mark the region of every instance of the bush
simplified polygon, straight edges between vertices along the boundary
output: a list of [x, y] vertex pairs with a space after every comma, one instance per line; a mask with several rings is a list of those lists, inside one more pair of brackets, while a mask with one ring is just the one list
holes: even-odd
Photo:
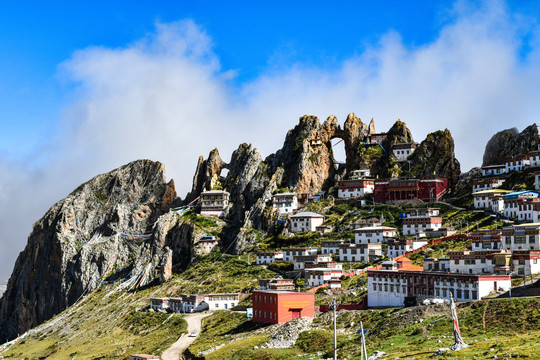
[[294, 269], [294, 264], [291, 262], [274, 262], [269, 265], [268, 264], [268, 268], [272, 270], [283, 271], [293, 271]]
[[313, 330], [311, 331], [305, 331], [300, 334], [296, 342], [296, 346], [302, 350], [307, 353], [323, 352], [327, 353], [333, 351], [333, 336], [331, 332], [319, 330]]

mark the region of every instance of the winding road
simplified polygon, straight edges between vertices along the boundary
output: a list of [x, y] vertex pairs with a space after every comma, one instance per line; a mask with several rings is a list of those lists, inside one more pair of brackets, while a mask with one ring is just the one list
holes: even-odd
[[[180, 355], [194, 342], [199, 335], [201, 331], [201, 323], [202, 319], [206, 317], [211, 315], [213, 313], [193, 313], [195, 314], [190, 314], [185, 317], [188, 325], [188, 332], [180, 337], [170, 348], [163, 352], [161, 356], [161, 360], [178, 360]], [[197, 332], [197, 337], [189, 337], [188, 335], [193, 332]]]

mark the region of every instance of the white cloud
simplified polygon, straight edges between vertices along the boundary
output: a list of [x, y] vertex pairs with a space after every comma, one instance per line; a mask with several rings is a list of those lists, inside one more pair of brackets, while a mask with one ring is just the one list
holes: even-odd
[[[362, 54], [351, 57], [336, 69], [319, 68], [298, 63], [286, 68], [268, 70], [250, 83], [238, 85], [231, 81], [232, 72], [221, 68], [210, 38], [200, 27], [188, 20], [170, 24], [157, 24], [155, 33], [122, 48], [92, 47], [78, 51], [60, 67], [63, 76], [77, 84], [74, 104], [65, 111], [62, 130], [45, 154], [39, 155], [50, 162], [45, 167], [31, 171], [21, 165], [13, 172], [13, 164], [0, 163], [11, 170], [0, 177], [0, 239], [2, 259], [0, 278], [11, 270], [15, 254], [23, 248], [32, 223], [55, 201], [89, 178], [138, 158], [148, 158], [165, 162], [169, 176], [174, 178], [181, 196], [189, 189], [197, 157], [218, 146], [225, 162], [240, 142], [252, 142], [265, 156], [278, 149], [282, 144], [286, 131], [294, 126], [301, 114], [316, 114], [322, 120], [333, 113], [343, 122], [348, 112], [354, 112], [367, 122], [374, 116], [378, 131], [387, 130], [398, 117], [407, 123], [418, 142], [428, 133], [449, 127], [456, 141], [456, 152], [464, 170], [480, 164], [485, 144], [494, 131], [516, 126], [521, 129], [535, 121], [540, 106], [537, 101], [540, 91], [538, 28], [534, 19], [508, 13], [503, 3], [472, 6], [468, 3], [457, 3], [451, 18], [432, 42], [415, 47], [405, 45], [399, 35], [391, 31]], [[525, 33], [530, 37], [530, 52], [521, 57], [521, 38]]]

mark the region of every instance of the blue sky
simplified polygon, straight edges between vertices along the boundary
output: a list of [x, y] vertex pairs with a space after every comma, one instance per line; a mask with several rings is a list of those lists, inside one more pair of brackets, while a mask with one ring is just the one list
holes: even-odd
[[346, 59], [363, 52], [367, 46], [378, 42], [381, 36], [391, 30], [399, 33], [407, 46], [420, 46], [436, 37], [439, 29], [449, 18], [448, 12], [451, 7], [447, 1], [422, 1], [408, 2], [398, 1], [376, 2], [351, 2], [338, 7], [322, 1], [270, 2], [157, 1], [153, 2], [114, 1], [96, 1], [83, 5], [79, 2], [58, 1], [46, 2], [3, 2], [0, 8], [0, 101], [4, 130], [1, 134], [0, 149], [14, 158], [26, 154], [44, 145], [57, 130], [59, 115], [73, 97], [73, 84], [59, 73], [58, 66], [76, 51], [91, 46], [100, 46], [112, 48], [124, 47], [154, 32], [156, 22], [168, 23], [184, 19], [192, 19], [212, 38], [213, 48], [222, 68], [236, 73], [232, 84], [240, 85], [270, 71], [283, 69], [297, 63], [324, 68], [336, 68]]
[[9, 276], [17, 253], [23, 249], [33, 224], [50, 206], [89, 178], [141, 157], [162, 161], [182, 197], [189, 189], [197, 159], [217, 146], [226, 162], [240, 142], [252, 143], [265, 157], [281, 147], [287, 130], [293, 127], [304, 113], [316, 115], [322, 120], [334, 114], [342, 124], [351, 111], [367, 122], [374, 117], [377, 131], [387, 131], [398, 118], [406, 122], [418, 142], [434, 130], [449, 128], [456, 142], [456, 155], [465, 171], [480, 165], [485, 144], [494, 132], [515, 126], [520, 130], [536, 121], [540, 112], [540, 6], [534, 1], [432, 1], [341, 2], [339, 6], [320, 1], [270, 2], [157, 1], [149, 2], [117, 1], [67, 2], [3, 2], [0, 6], [0, 118], [3, 126], [0, 135], [0, 283]]

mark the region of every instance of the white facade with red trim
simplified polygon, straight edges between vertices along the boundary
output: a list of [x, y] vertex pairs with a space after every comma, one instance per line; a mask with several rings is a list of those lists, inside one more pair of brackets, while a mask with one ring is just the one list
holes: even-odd
[[349, 180], [342, 180], [338, 181], [338, 197], [343, 199], [350, 198], [364, 197], [365, 195], [373, 193], [375, 183], [373, 179], [351, 179]]
[[294, 233], [313, 231], [315, 231], [317, 226], [321, 225], [324, 221], [324, 217], [323, 215], [310, 212], [302, 212], [291, 216], [290, 220], [291, 226], [291, 232]]
[[329, 282], [333, 280], [338, 280], [342, 275], [342, 271], [339, 269], [317, 268], [311, 268], [305, 270], [306, 284], [311, 287], [319, 286]]
[[511, 282], [509, 275], [476, 275], [435, 272], [414, 271], [368, 270], [368, 307], [399, 307], [404, 306], [405, 297], [414, 296], [418, 299], [429, 298], [437, 298], [450, 299], [450, 295], [462, 302], [478, 300], [497, 291], [506, 291], [510, 288]]
[[372, 226], [355, 229], [353, 230], [355, 234], [355, 243], [380, 243], [387, 242], [387, 238], [395, 238], [397, 235], [397, 230], [396, 228], [381, 226]]
[[393, 258], [404, 254], [404, 253], [412, 251], [421, 248], [429, 243], [425, 240], [395, 240], [397, 241], [392, 241], [388, 243], [388, 257]]
[[293, 262], [295, 256], [302, 256], [315, 255], [318, 253], [318, 249], [315, 247], [309, 247], [305, 248], [303, 247], [301, 248], [286, 248], [282, 249], [283, 255], [283, 260], [286, 262]]
[[339, 246], [339, 262], [371, 262], [383, 256], [382, 249], [382, 243], [362, 243], [358, 244], [346, 243]]
[[435, 231], [440, 229], [442, 226], [442, 217], [425, 217], [423, 218], [407, 218], [403, 219], [403, 234], [406, 236], [415, 235], [426, 231], [427, 230]]
[[282, 252], [259, 252], [257, 253], [256, 254], [256, 264], [259, 265], [267, 265], [272, 263], [278, 260], [283, 260], [283, 256], [284, 256]]

